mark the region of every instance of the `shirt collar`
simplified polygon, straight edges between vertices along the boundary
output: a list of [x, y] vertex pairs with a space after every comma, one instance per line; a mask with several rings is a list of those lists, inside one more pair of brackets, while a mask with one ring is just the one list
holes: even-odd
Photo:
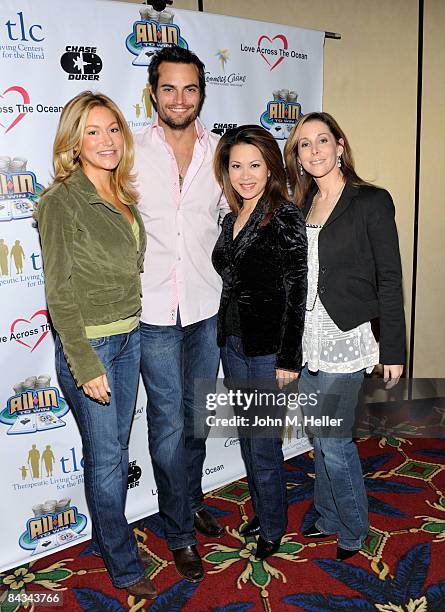
[[119, 212], [116, 208], [106, 201], [101, 198], [96, 189], [94, 185], [86, 175], [80, 167], [73, 172], [66, 182], [78, 189], [82, 190], [86, 197], [89, 204], [94, 204], [101, 203], [114, 212]]

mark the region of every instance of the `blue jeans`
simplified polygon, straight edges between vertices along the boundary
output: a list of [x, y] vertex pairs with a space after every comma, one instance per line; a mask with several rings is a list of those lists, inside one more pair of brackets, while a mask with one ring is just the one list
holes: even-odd
[[203, 465], [205, 459], [206, 443], [205, 437], [194, 437], [194, 422], [204, 422], [208, 412], [205, 405], [196, 405], [194, 401], [194, 385], [196, 379], [216, 380], [220, 356], [220, 351], [216, 342], [216, 316], [182, 327], [179, 314], [175, 326], [163, 326], [141, 323], [141, 346], [142, 352], [141, 371], [148, 398], [147, 411], [150, 453], [158, 492], [159, 510], [164, 522], [164, 531], [170, 551], [176, 549], [196, 544], [193, 514], [203, 508], [203, 495], [201, 485]]
[[139, 557], [136, 540], [124, 514], [128, 479], [128, 445], [137, 392], [140, 360], [140, 343], [139, 328], [129, 333], [93, 339], [89, 341], [104, 365], [111, 392], [110, 403], [104, 406], [88, 398], [81, 388], [77, 387], [66, 361], [60, 340], [56, 336], [56, 369], [63, 392], [70, 404], [77, 421], [83, 444], [85, 492], [93, 524], [93, 548], [99, 549], [114, 585], [120, 588], [129, 586], [139, 581], [144, 575], [144, 567]]
[[[315, 475], [314, 498], [315, 507], [319, 515], [316, 525], [319, 530], [326, 534], [337, 534], [339, 547], [349, 550], [361, 549], [368, 532], [368, 503], [361, 465], [356, 445], [344, 429], [342, 437], [332, 437], [332, 428], [329, 434], [314, 435], [313, 442], [315, 457]], [[319, 371], [315, 373], [309, 372], [306, 365], [302, 371], [299, 380], [299, 393], [309, 394], [317, 392], [319, 400], [315, 412], [320, 416], [328, 414], [333, 417], [342, 417], [352, 425], [355, 410], [364, 375], [364, 370], [352, 373], [338, 374]], [[304, 416], [311, 416], [311, 407], [303, 407]]]
[[[276, 436], [262, 438], [256, 435], [252, 427], [250, 435], [242, 433], [240, 440], [240, 446], [247, 473], [247, 478], [254, 511], [259, 520], [261, 536], [267, 541], [278, 540], [284, 534], [287, 526], [287, 504], [286, 483], [284, 471], [284, 460], [282, 450], [282, 440], [278, 431]], [[247, 389], [250, 381], [271, 382], [271, 388], [276, 388], [276, 376], [275, 371], [276, 355], [272, 354], [249, 357], [244, 354], [241, 338], [229, 335], [226, 339], [226, 344], [221, 350], [221, 354], [224, 371], [226, 378], [246, 382]]]

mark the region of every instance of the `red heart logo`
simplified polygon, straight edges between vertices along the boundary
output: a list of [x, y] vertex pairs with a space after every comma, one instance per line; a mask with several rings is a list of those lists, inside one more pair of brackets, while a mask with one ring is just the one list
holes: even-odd
[[[22, 318], [16, 319], [11, 325], [10, 330], [12, 334], [17, 324], [22, 323], [29, 324], [35, 317], [42, 316], [45, 318], [45, 323], [48, 323], [48, 311], [44, 309], [37, 311], [31, 316], [29, 320]], [[33, 345], [31, 345], [20, 339], [15, 338], [16, 342], [17, 342], [31, 349], [32, 353], [48, 334], [50, 330], [44, 330]]]
[[[26, 104], [26, 105], [30, 103], [30, 97], [27, 91], [21, 86], [17, 85], [10, 87], [3, 92], [3, 94], [0, 94], [0, 98], [4, 99], [5, 94], [12, 92], [18, 93], [22, 98], [22, 104]], [[8, 132], [23, 119], [27, 113], [25, 112], [18, 112], [13, 115], [13, 120], [9, 125], [5, 125], [0, 122], [0, 127], [4, 128], [6, 133]]]
[[[282, 34], [278, 34], [272, 38], [272, 39], [265, 35], [260, 36], [258, 40], [258, 46], [261, 46], [261, 41], [265, 40], [269, 42], [272, 47], [273, 41], [277, 40], [277, 39], [281, 41], [283, 45], [283, 50], [288, 50], [288, 42], [286, 37]], [[279, 56], [277, 60], [272, 64], [269, 60], [267, 54], [260, 52], [261, 57], [266, 61], [270, 68], [271, 71], [282, 62], [286, 58], [283, 56]], [[274, 55], [270, 57], [275, 57]]]

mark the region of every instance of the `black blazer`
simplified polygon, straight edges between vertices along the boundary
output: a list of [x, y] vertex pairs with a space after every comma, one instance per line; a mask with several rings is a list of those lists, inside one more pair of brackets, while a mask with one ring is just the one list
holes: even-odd
[[277, 353], [276, 368], [299, 371], [302, 365], [301, 342], [304, 322], [307, 287], [307, 241], [304, 221], [300, 209], [290, 202], [284, 202], [278, 207], [267, 225], [261, 226], [265, 211], [264, 203], [260, 200], [243, 228], [233, 241], [233, 227], [236, 217], [232, 212], [223, 219], [222, 230], [213, 252], [212, 260], [215, 268], [222, 278], [223, 286], [218, 318], [218, 346], [225, 346], [225, 316], [230, 297], [235, 294], [237, 300], [243, 348], [246, 355], [251, 356]]
[[[406, 358], [405, 335], [401, 266], [397, 231], [394, 218], [395, 210], [391, 196], [386, 190], [372, 186], [357, 186], [347, 183], [337, 204], [319, 234], [319, 269], [318, 290], [320, 299], [329, 315], [341, 330], [345, 331], [378, 317], [380, 332], [380, 364], [404, 364]], [[307, 214], [315, 192], [314, 188], [305, 202], [303, 213]]]

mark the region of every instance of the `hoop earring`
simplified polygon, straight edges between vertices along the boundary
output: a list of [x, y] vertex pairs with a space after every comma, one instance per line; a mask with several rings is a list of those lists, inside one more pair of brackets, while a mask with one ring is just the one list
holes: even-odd
[[341, 168], [342, 164], [341, 157], [340, 154], [337, 158], [337, 164], [338, 168]]
[[300, 176], [303, 176], [304, 172], [302, 164], [299, 161], [298, 164], [299, 172]]

